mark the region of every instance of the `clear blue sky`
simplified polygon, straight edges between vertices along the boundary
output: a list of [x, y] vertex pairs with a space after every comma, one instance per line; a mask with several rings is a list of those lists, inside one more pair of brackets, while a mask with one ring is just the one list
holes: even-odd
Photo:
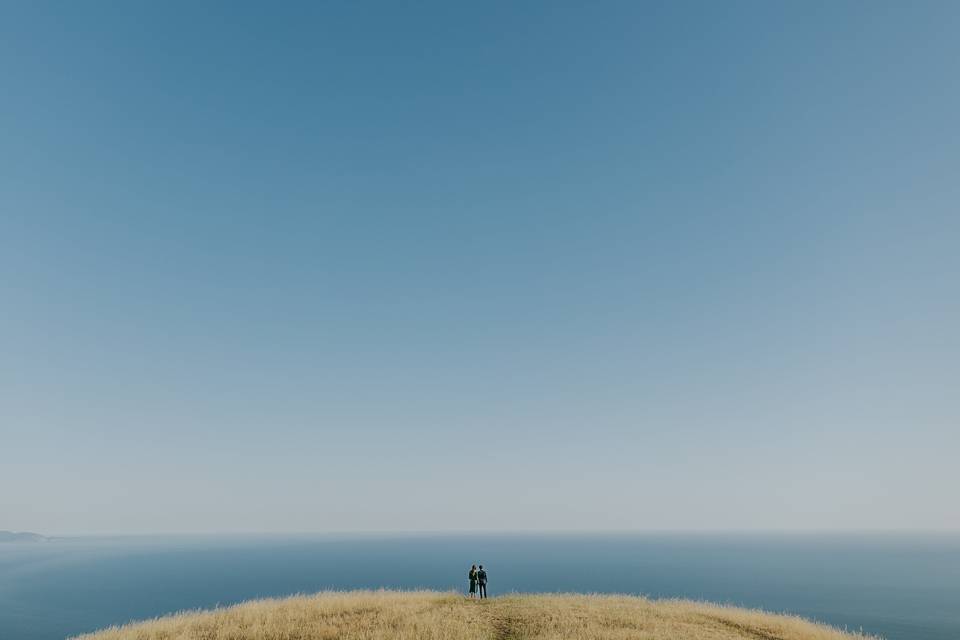
[[951, 2], [641, 3], [385, 3], [7, 2], [0, 7], [0, 529], [93, 532], [525, 529], [747, 529], [960, 528], [956, 491], [960, 483], [960, 6]]

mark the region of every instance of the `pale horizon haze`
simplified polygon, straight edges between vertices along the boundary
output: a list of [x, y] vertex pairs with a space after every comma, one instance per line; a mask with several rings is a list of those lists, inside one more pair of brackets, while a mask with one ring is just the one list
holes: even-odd
[[960, 4], [947, 2], [253, 3], [43, 2], [0, 5], [0, 529], [57, 534], [208, 532], [731, 530], [762, 531], [960, 530], [960, 37]]

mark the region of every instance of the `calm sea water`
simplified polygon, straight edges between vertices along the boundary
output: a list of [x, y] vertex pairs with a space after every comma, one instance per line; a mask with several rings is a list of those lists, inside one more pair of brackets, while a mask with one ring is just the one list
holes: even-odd
[[960, 636], [960, 536], [837, 535], [495, 535], [141, 537], [60, 539], [47, 543], [0, 544], [0, 640], [52, 640], [110, 625], [184, 609], [214, 607], [253, 598], [334, 589], [391, 587], [402, 588], [466, 589], [464, 576], [471, 562], [483, 563], [489, 570], [491, 595], [512, 591], [614, 592], [700, 599], [795, 613], [835, 625], [878, 634], [890, 640], [957, 640]]

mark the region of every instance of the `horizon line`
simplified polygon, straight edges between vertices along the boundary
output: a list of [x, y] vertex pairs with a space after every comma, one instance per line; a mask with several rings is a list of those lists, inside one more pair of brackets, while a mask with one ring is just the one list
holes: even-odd
[[924, 534], [931, 535], [960, 535], [960, 529], [934, 528], [904, 528], [751, 528], [747, 529], [717, 528], [692, 529], [688, 528], [572, 529], [430, 529], [416, 530], [401, 529], [311, 530], [231, 530], [126, 532], [108, 531], [53, 533], [43, 533], [33, 530], [6, 529], [14, 533], [33, 533], [49, 539], [63, 538], [112, 537], [200, 537], [223, 536], [249, 537], [374, 536], [400, 536], [527, 535], [745, 535], [853, 535], [857, 534], [882, 535]]

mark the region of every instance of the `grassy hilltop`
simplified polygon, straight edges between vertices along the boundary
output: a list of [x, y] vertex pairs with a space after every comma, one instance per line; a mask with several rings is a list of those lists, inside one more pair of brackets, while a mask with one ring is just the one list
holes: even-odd
[[646, 599], [638, 597], [593, 595], [508, 595], [481, 601], [468, 600], [462, 595], [424, 591], [360, 591], [352, 592], [329, 592], [283, 599], [254, 601], [213, 611], [184, 613], [80, 636], [84, 640], [425, 640], [505, 640], [509, 639], [542, 640], [576, 639], [581, 640], [838, 640], [864, 638], [799, 618], [687, 601]]

